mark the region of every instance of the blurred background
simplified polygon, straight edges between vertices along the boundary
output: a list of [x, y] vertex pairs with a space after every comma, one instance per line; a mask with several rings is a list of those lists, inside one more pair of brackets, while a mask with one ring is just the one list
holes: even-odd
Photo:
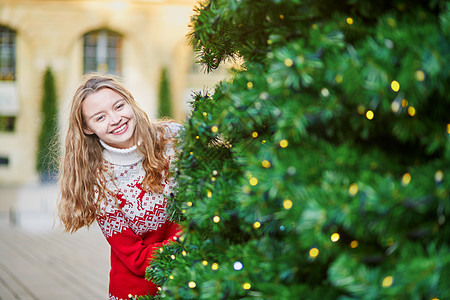
[[[31, 236], [51, 235], [60, 245], [72, 237], [62, 234], [54, 217], [57, 193], [55, 181], [46, 177], [45, 161], [51, 153], [51, 138], [64, 132], [68, 104], [83, 74], [91, 72], [111, 73], [119, 76], [151, 118], [167, 115], [182, 123], [190, 109], [189, 102], [194, 91], [210, 89], [219, 81], [227, 77], [229, 66], [223, 66], [208, 76], [195, 61], [195, 55], [188, 43], [189, 22], [197, 1], [193, 0], [0, 0], [0, 227], [0, 283], [0, 299], [43, 299], [35, 290], [34, 296], [21, 296], [16, 292], [32, 285], [32, 281], [24, 281], [20, 265], [15, 260], [25, 263], [24, 271], [30, 272], [30, 262], [14, 256], [21, 253], [18, 249], [39, 248]], [[70, 246], [72, 253], [67, 256], [81, 255], [84, 244], [99, 240], [101, 251], [96, 252], [103, 267], [107, 268], [107, 244], [94, 228], [92, 235], [81, 233], [79, 247]], [[49, 139], [41, 139], [42, 130], [51, 135]], [[105, 280], [99, 280], [106, 288], [107, 275], [105, 270]], [[10, 246], [22, 238], [27, 242]], [[54, 261], [55, 254], [49, 254], [49, 260]], [[42, 251], [49, 251], [54, 248], [43, 247]], [[61, 294], [57, 297], [71, 298], [65, 294]], [[57, 127], [54, 132], [46, 126]], [[75, 258], [74, 265], [80, 264]], [[49, 294], [44, 299], [52, 299]]]

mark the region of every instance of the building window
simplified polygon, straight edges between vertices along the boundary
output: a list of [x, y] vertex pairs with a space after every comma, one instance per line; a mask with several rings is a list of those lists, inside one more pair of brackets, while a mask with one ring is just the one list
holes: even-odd
[[114, 74], [115, 75], [121, 75], [121, 62], [122, 40], [122, 36], [119, 34], [109, 30], [99, 30], [88, 33], [84, 35], [84, 73], [94, 72]]
[[16, 117], [14, 116], [0, 116], [0, 132], [14, 132], [15, 130], [15, 123]]
[[4, 26], [0, 26], [0, 81], [14, 81], [16, 76], [15, 72], [16, 62], [16, 55], [15, 57], [16, 49], [16, 35], [15, 31], [14, 31], [9, 28]]

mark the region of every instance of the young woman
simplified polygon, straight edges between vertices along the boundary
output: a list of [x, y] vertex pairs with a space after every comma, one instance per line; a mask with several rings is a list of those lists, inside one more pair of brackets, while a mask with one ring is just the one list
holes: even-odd
[[128, 295], [155, 295], [158, 288], [144, 278], [146, 268], [155, 251], [178, 235], [180, 230], [177, 224], [169, 222], [165, 213], [166, 197], [174, 187], [175, 183], [169, 172], [175, 156], [174, 139], [182, 126], [172, 122], [150, 121], [145, 113], [138, 105], [129, 91], [115, 77], [98, 75], [88, 75], [77, 90], [72, 100], [60, 171], [60, 197], [58, 205], [59, 216], [67, 232], [73, 232], [84, 226], [89, 226], [96, 220], [111, 248], [111, 264], [109, 290], [109, 300], [128, 299]]

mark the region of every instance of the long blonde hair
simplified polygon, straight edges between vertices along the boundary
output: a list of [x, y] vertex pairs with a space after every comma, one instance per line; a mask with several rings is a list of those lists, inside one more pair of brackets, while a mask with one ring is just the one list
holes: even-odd
[[167, 174], [169, 165], [164, 156], [165, 147], [169, 140], [165, 131], [167, 127], [160, 121], [151, 122], [146, 114], [139, 106], [132, 95], [116, 77], [108, 75], [89, 74], [84, 78], [83, 82], [75, 92], [71, 104], [67, 131], [64, 143], [62, 158], [60, 164], [60, 173], [59, 182], [60, 192], [58, 206], [58, 215], [66, 230], [73, 233], [81, 227], [91, 225], [96, 219], [101, 201], [105, 199], [108, 192], [105, 186], [105, 177], [104, 162], [102, 154], [103, 149], [97, 136], [85, 134], [83, 130], [85, 125], [81, 110], [82, 102], [90, 95], [104, 88], [108, 88], [120, 94], [131, 106], [136, 116], [136, 125], [134, 135], [134, 141], [139, 151], [144, 154], [144, 159], [142, 164], [146, 174], [141, 185], [148, 191], [161, 193], [163, 189], [161, 184], [163, 177], [163, 173]]

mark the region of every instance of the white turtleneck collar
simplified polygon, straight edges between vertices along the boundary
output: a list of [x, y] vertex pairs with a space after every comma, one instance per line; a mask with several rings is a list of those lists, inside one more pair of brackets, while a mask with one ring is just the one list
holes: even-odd
[[100, 139], [99, 140], [104, 149], [103, 154], [104, 159], [113, 164], [120, 165], [131, 165], [136, 163], [140, 161], [144, 158], [144, 155], [138, 150], [136, 145], [126, 149], [121, 149], [112, 147], [108, 145]]

